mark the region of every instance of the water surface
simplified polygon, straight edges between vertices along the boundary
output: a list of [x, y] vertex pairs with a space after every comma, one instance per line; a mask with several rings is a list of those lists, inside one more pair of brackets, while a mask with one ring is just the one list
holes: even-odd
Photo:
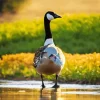
[[39, 81], [14, 81], [0, 80], [0, 100], [100, 100], [100, 85], [86, 85], [70, 84], [60, 84], [60, 88], [56, 89], [51, 88], [54, 84], [55, 83], [48, 81], [50, 82], [46, 81], [45, 82], [46, 87], [45, 89], [41, 89], [41, 82]]

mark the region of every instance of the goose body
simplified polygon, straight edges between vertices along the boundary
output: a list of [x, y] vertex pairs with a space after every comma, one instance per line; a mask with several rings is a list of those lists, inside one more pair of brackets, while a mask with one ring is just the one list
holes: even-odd
[[45, 87], [43, 81], [43, 74], [49, 75], [54, 74], [56, 74], [56, 81], [54, 86], [52, 87], [56, 88], [60, 86], [57, 85], [57, 79], [60, 72], [63, 67], [65, 62], [65, 58], [63, 53], [61, 49], [56, 46], [55, 45], [53, 41], [52, 34], [50, 28], [50, 24], [51, 20], [55, 19], [56, 18], [62, 18], [53, 12], [49, 11], [45, 14], [44, 19], [45, 35], [45, 40], [44, 45], [37, 50], [34, 57], [34, 66], [39, 74], [41, 75], [42, 81], [42, 85], [43, 89]]

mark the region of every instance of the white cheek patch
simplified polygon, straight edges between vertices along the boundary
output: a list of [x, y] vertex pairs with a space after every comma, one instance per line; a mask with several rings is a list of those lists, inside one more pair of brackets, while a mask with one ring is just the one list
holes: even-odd
[[54, 17], [52, 15], [48, 14], [47, 15], [47, 19], [50, 20], [54, 19]]

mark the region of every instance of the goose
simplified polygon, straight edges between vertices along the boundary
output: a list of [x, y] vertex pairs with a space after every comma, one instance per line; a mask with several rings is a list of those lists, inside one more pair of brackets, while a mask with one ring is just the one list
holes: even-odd
[[49, 11], [45, 13], [44, 18], [44, 22], [45, 34], [45, 38], [44, 45], [38, 49], [35, 53], [33, 61], [34, 66], [38, 74], [40, 74], [42, 82], [42, 88], [46, 88], [45, 87], [43, 80], [43, 74], [48, 75], [50, 75], [55, 74], [56, 76], [55, 84], [54, 84], [53, 88], [57, 88], [60, 86], [57, 83], [59, 74], [65, 63], [65, 57], [61, 49], [55, 45], [53, 39], [52, 34], [50, 28], [50, 24], [51, 20], [58, 18], [61, 18], [61, 16], [60, 16], [55, 13], [51, 11]]

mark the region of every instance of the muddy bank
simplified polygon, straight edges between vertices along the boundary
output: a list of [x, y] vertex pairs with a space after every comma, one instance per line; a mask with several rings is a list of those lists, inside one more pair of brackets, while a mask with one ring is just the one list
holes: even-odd
[[[96, 80], [98, 81], [92, 83], [85, 80], [66, 80], [58, 79], [58, 82], [62, 84], [66, 84], [64, 83], [69, 84], [78, 84], [85, 85], [83, 84], [92, 85], [100, 85], [100, 80]], [[22, 77], [16, 78], [8, 77], [10, 78], [0, 78], [0, 80], [5, 80], [18, 81], [41, 81], [41, 78], [37, 77], [39, 78], [26, 78]], [[55, 80], [51, 80], [43, 79], [46, 81], [50, 81], [55, 82]]]

